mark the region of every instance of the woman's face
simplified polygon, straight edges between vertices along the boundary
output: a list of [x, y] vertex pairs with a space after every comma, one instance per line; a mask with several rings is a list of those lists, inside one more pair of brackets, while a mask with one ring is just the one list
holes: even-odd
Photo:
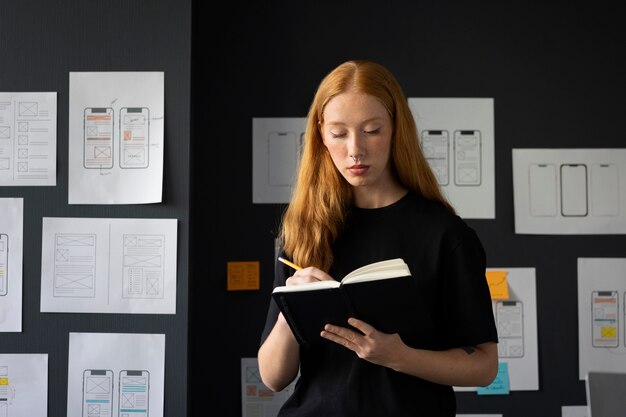
[[394, 182], [389, 163], [393, 130], [392, 123], [389, 113], [377, 98], [363, 93], [347, 92], [333, 97], [325, 106], [321, 128], [323, 142], [330, 154], [335, 166], [344, 178], [354, 187], [357, 193], [363, 191], [374, 192], [383, 191]]

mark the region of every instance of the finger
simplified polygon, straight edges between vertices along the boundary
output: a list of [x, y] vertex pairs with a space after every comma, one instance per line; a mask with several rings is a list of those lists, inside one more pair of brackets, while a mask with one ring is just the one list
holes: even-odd
[[291, 277], [287, 278], [286, 283], [288, 285], [293, 285], [311, 282], [319, 281], [320, 279], [315, 275], [315, 271], [310, 267], [295, 272]]
[[345, 347], [351, 350], [355, 349], [356, 345], [349, 340], [336, 334], [329, 330], [321, 330], [320, 336], [326, 339], [336, 343]]
[[357, 329], [363, 333], [364, 335], [369, 336], [376, 332], [378, 330], [369, 324], [361, 320], [354, 318], [349, 318], [348, 321], [349, 324]]
[[333, 280], [333, 279], [330, 275], [323, 271], [315, 267], [309, 267], [299, 271], [301, 272], [309, 274], [314, 277], [318, 280]]
[[358, 339], [361, 335], [354, 331], [345, 327], [328, 324], [327, 323], [323, 329], [341, 338], [346, 340], [351, 343], [358, 344]]

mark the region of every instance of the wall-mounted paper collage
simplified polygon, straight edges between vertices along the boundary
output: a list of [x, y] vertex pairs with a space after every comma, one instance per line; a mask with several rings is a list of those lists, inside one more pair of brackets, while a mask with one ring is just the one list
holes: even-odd
[[23, 198], [0, 198], [0, 332], [22, 332], [22, 305], [23, 249]]
[[286, 203], [290, 201], [292, 188], [294, 184], [298, 161], [302, 149], [307, 118], [253, 118], [252, 125], [252, 143], [253, 155], [252, 176], [253, 192], [252, 199], [253, 203]]
[[177, 219], [109, 219], [87, 218], [44, 218], [42, 229], [41, 312], [176, 314], [177, 223]]
[[69, 125], [69, 204], [130, 204], [157, 203], [162, 201], [164, 101], [164, 72], [70, 72]]
[[165, 344], [165, 334], [80, 333], [69, 333], [67, 416], [89, 417], [163, 417]]
[[[508, 290], [505, 298], [492, 299], [492, 306], [497, 327], [499, 340], [498, 347], [498, 358], [501, 363], [507, 363], [510, 391], [534, 391], [539, 390], [539, 373], [538, 348], [536, 284], [536, 277], [535, 268], [499, 268], [489, 267], [486, 271], [500, 271], [505, 273], [505, 284]], [[477, 388], [455, 387], [455, 391], [473, 391]]]
[[495, 219], [494, 125], [494, 100], [490, 98], [409, 98], [408, 102], [417, 126], [422, 151], [432, 170], [442, 190], [462, 218]]
[[626, 258], [578, 258], [578, 293], [579, 379], [584, 380], [589, 371], [612, 372], [626, 372]]
[[37, 92], [7, 93], [2, 92], [0, 96], [0, 186], [56, 186], [57, 102], [57, 92]]
[[513, 149], [513, 176], [514, 186], [515, 232], [520, 234], [626, 234], [626, 189], [626, 149]]
[[44, 417], [48, 415], [48, 354], [0, 354], [0, 417], [26, 416], [33, 417]]

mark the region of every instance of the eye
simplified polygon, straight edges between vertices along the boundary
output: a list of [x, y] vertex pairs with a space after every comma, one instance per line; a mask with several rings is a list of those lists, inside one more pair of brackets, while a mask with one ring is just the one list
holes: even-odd
[[380, 134], [381, 128], [375, 128], [377, 129], [367, 130], [367, 129], [363, 132], [369, 135], [375, 135]]
[[331, 138], [336, 139], [342, 138], [346, 137], [346, 133], [344, 132], [332, 132], [331, 130], [330, 134]]

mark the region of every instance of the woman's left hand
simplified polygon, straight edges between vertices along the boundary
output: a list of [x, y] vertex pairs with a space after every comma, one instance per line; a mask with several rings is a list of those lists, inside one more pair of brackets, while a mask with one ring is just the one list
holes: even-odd
[[390, 334], [384, 333], [365, 322], [351, 317], [348, 321], [349, 324], [363, 333], [363, 335], [349, 328], [328, 324], [324, 328], [320, 335], [355, 352], [359, 357], [372, 363], [384, 366], [391, 362], [401, 346], [405, 346], [398, 333]]

